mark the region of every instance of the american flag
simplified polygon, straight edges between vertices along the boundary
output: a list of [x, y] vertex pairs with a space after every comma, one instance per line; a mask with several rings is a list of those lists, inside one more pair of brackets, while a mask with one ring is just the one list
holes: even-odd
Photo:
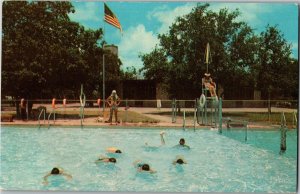
[[119, 29], [120, 29], [121, 33], [122, 32], [122, 28], [119, 21], [115, 15], [104, 2], [105, 21], [106, 22], [110, 24]]

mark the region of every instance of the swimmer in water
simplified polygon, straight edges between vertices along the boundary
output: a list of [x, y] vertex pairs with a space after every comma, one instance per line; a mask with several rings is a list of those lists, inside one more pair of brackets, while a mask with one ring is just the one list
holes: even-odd
[[101, 162], [110, 163], [116, 163], [117, 162], [115, 158], [111, 157], [113, 158], [106, 157], [104, 156], [100, 156], [98, 160], [94, 161], [97, 163]]
[[[165, 136], [165, 131], [161, 131], [160, 134], [161, 146], [165, 145], [164, 134]], [[146, 141], [145, 146], [155, 148], [159, 148], [154, 146], [149, 146], [147, 142]]]
[[151, 168], [150, 169], [150, 165], [146, 163], [141, 162], [141, 160], [138, 160], [134, 162], [133, 165], [137, 168], [138, 172], [148, 172], [152, 174], [152, 173], [156, 173], [156, 171]]
[[190, 146], [186, 145], [185, 143], [185, 139], [183, 138], [181, 138], [178, 145], [174, 146], [175, 147], [182, 147], [190, 149]]
[[187, 164], [186, 160], [182, 157], [184, 156], [176, 156], [175, 161], [174, 159], [172, 163], [173, 165], [180, 164], [178, 165]]
[[114, 147], [110, 147], [106, 149], [107, 152], [112, 153], [122, 153], [121, 150]]
[[161, 131], [160, 134], [161, 141], [161, 145], [165, 145], [165, 142], [164, 137], [165, 131]]
[[72, 178], [72, 176], [64, 172], [63, 169], [55, 167], [48, 173], [48, 174], [44, 176], [44, 184], [47, 185], [48, 183], [48, 177], [51, 176], [63, 175], [64, 176], [69, 180], [73, 179]]

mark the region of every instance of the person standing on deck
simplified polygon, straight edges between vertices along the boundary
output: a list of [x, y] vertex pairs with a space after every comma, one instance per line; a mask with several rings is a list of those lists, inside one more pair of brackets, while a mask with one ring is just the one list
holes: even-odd
[[120, 103], [120, 99], [117, 94], [116, 91], [117, 90], [113, 90], [111, 94], [107, 99], [107, 102], [110, 108], [110, 116], [108, 121], [105, 122], [107, 123], [111, 123], [112, 125], [112, 119], [113, 111], [115, 116], [115, 121], [117, 125], [119, 123], [117, 115], [118, 109], [118, 107]]
[[26, 119], [26, 103], [24, 98], [22, 98], [20, 102], [21, 117], [24, 122]]

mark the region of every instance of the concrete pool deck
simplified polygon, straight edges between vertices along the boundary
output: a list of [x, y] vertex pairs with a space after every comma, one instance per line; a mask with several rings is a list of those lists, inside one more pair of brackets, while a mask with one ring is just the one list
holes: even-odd
[[[156, 123], [145, 123], [141, 122], [135, 123], [123, 122], [121, 121], [117, 126], [114, 122], [113, 124], [103, 122], [103, 117], [93, 117], [85, 118], [82, 124], [83, 126], [102, 127], [137, 127], [170, 128], [183, 128], [183, 121], [182, 117], [177, 117], [175, 123], [172, 123], [171, 115], [167, 116], [157, 114], [161, 112], [166, 112], [170, 111], [170, 108], [163, 108], [159, 109], [155, 108], [143, 108], [131, 107], [129, 110], [143, 115], [159, 121]], [[45, 121], [41, 120], [40, 123], [42, 127], [55, 126], [81, 126], [81, 119], [56, 119], [55, 122], [51, 119], [48, 123], [47, 117]], [[238, 112], [267, 113], [267, 108], [223, 108], [223, 112], [230, 113]], [[31, 120], [25, 121], [14, 119], [14, 122], [1, 122], [1, 125], [9, 126], [10, 125], [18, 125], [39, 126], [39, 122], [35, 120]], [[266, 123], [248, 123], [248, 128], [251, 129], [278, 129], [279, 125], [271, 125], [265, 122]], [[272, 113], [278, 112], [293, 113], [297, 109], [280, 108], [272, 107]], [[190, 118], [186, 119], [185, 127], [194, 129], [194, 121]], [[203, 129], [212, 128], [212, 126], [207, 126], [199, 125], [196, 121], [195, 126], [196, 129]], [[193, 108], [185, 108], [181, 110], [189, 111], [193, 111]], [[75, 111], [79, 108], [70, 107], [68, 109]], [[95, 110], [95, 108], [85, 108], [86, 111], [91, 110]], [[226, 128], [224, 121], [223, 123], [223, 128]]]

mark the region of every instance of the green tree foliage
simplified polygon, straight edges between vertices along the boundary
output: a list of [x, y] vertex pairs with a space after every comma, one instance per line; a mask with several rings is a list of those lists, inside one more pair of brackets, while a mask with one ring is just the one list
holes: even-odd
[[121, 71], [122, 79], [123, 80], [136, 80], [138, 77], [138, 73], [137, 69], [133, 66], [131, 67], [127, 67], [125, 71]]
[[[245, 23], [236, 21], [236, 19], [239, 15], [238, 11], [229, 12], [227, 9], [221, 9], [218, 13], [208, 10], [209, 4], [196, 6], [191, 13], [182, 17], [178, 17], [171, 27], [168, 34], [159, 35], [160, 43], [160, 54], [164, 54], [158, 60], [155, 50], [151, 54], [146, 54], [141, 57], [145, 65], [144, 69], [146, 78], [157, 79], [157, 74], [163, 74], [164, 77], [160, 77], [158, 81], [162, 80], [169, 85], [169, 92], [172, 97], [181, 98], [193, 98], [198, 97], [201, 93], [201, 80], [206, 70], [205, 60], [204, 56], [207, 43], [210, 43], [212, 62], [209, 64], [208, 71], [212, 74], [215, 81], [224, 85], [231, 85], [236, 80], [243, 76], [239, 73], [243, 67], [248, 66], [249, 57], [245, 54], [237, 53], [238, 47], [247, 47], [248, 42], [254, 41], [250, 38], [252, 31]], [[245, 41], [245, 45], [238, 45], [239, 40]], [[164, 72], [160, 72], [162, 67]], [[151, 60], [151, 66], [149, 63]]]
[[296, 83], [298, 78], [297, 72], [295, 66], [295, 61], [290, 58], [291, 52], [291, 47], [283, 37], [283, 36], [277, 28], [272, 26], [267, 26], [266, 31], [261, 33], [260, 37], [259, 46], [259, 66], [255, 69], [258, 71], [257, 84], [258, 88], [264, 91], [265, 97], [270, 92], [271, 96], [274, 95], [282, 97], [286, 96], [290, 96], [293, 92], [293, 90], [299, 90]]
[[[144, 64], [143, 72], [147, 79], [156, 80], [157, 82], [166, 84], [170, 97], [181, 98], [195, 98], [200, 96], [201, 92], [201, 79], [206, 71], [205, 56], [205, 49], [208, 42], [210, 44], [211, 52], [211, 61], [208, 67], [208, 72], [212, 74], [214, 80], [219, 84], [223, 86], [225, 90], [237, 91], [242, 87], [247, 87], [260, 89], [264, 89], [270, 86], [277, 87], [286, 82], [289, 78], [281, 78], [287, 80], [274, 82], [272, 75], [264, 72], [263, 68], [270, 68], [266, 71], [282, 74], [283, 72], [278, 69], [288, 67], [286, 64], [289, 60], [290, 48], [275, 27], [269, 27], [267, 31], [259, 36], [255, 35], [252, 29], [244, 22], [238, 19], [240, 13], [238, 10], [230, 11], [226, 8], [216, 12], [209, 10], [209, 4], [197, 5], [188, 15], [178, 17], [170, 27], [168, 33], [158, 35], [161, 44], [151, 52], [140, 56]], [[266, 48], [274, 52], [262, 54]], [[277, 70], [269, 70], [274, 66], [278, 66]], [[266, 61], [272, 56], [272, 60]]]
[[[103, 54], [103, 48], [99, 46], [99, 42], [103, 37], [102, 29], [96, 30], [85, 30], [84, 27], [75, 22], [69, 20], [68, 14], [75, 11], [71, 3], [66, 1], [3, 1], [3, 8], [2, 57], [2, 94], [9, 95], [16, 97], [37, 98], [49, 98], [53, 97], [62, 98], [68, 90], [77, 95], [80, 93], [80, 86], [82, 83], [86, 94], [90, 94], [95, 90], [101, 91], [102, 79], [101, 74], [103, 62], [102, 58]], [[118, 78], [119, 76], [121, 62], [117, 57], [107, 52], [106, 64], [110, 64], [106, 70], [108, 79]]]

